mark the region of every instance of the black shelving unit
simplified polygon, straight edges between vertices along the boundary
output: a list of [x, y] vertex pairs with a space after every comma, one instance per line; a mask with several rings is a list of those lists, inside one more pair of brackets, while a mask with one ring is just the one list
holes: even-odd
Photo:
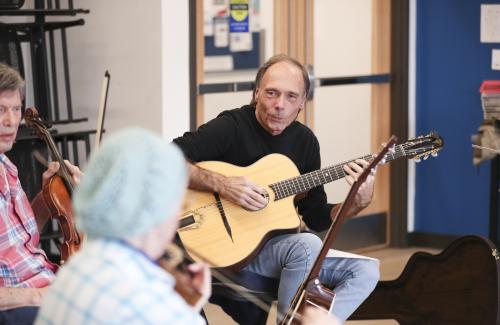
[[[79, 117], [73, 108], [70, 75], [69, 55], [67, 47], [67, 38], [66, 29], [84, 25], [85, 20], [74, 16], [89, 14], [90, 10], [74, 8], [73, 1], [69, 0], [63, 5], [60, 0], [34, 0], [34, 8], [8, 9], [0, 10], [0, 60], [18, 69], [25, 79], [31, 80], [31, 84], [26, 85], [32, 91], [34, 104], [43, 120], [52, 125], [51, 132], [62, 156], [77, 165], [86, 160], [90, 152], [90, 140], [95, 130], [71, 132], [59, 132], [56, 127], [61, 124], [79, 123], [87, 121], [87, 117]], [[36, 150], [48, 159], [48, 151], [44, 142], [33, 135], [31, 130], [21, 125], [14, 147], [7, 154], [18, 168], [20, 180], [27, 195], [30, 200], [39, 192], [42, 186], [42, 174], [46, 167], [35, 159], [33, 154]], [[49, 221], [46, 227], [41, 233], [41, 244], [53, 262], [59, 262], [59, 256], [55, 250], [51, 248], [51, 242], [60, 238], [57, 223]], [[29, 17], [29, 22], [13, 22], [21, 19], [6, 19], [6, 17], [22, 17]], [[23, 57], [30, 57], [29, 62], [23, 64]], [[27, 71], [31, 72], [31, 76], [25, 76]], [[62, 21], [61, 17], [72, 17]], [[55, 20], [51, 16], [58, 16]], [[20, 53], [23, 49], [27, 53]]]

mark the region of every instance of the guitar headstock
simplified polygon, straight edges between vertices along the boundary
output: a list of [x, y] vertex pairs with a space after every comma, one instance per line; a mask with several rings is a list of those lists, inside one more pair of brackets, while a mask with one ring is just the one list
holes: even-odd
[[410, 159], [413, 159], [417, 162], [421, 161], [421, 159], [427, 159], [430, 155], [434, 157], [438, 155], [438, 151], [444, 146], [443, 138], [436, 133], [432, 132], [425, 136], [420, 136], [416, 138], [410, 139], [404, 143], [400, 145], [402, 149], [404, 156]]

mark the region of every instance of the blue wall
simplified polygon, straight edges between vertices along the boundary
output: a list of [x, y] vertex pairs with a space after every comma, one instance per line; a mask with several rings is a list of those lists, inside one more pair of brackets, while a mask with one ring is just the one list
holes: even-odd
[[483, 79], [500, 79], [500, 72], [491, 70], [491, 49], [500, 48], [500, 44], [480, 43], [480, 3], [499, 3], [499, 1], [461, 0], [417, 0], [417, 37], [416, 122], [416, 134], [424, 134], [432, 130], [437, 131], [445, 139], [445, 146], [438, 157], [416, 165], [415, 231], [453, 235], [476, 234], [487, 235], [489, 219], [489, 190], [490, 162], [483, 163], [479, 168], [472, 165], [471, 135], [475, 134], [482, 120], [482, 113], [480, 97], [478, 90]]

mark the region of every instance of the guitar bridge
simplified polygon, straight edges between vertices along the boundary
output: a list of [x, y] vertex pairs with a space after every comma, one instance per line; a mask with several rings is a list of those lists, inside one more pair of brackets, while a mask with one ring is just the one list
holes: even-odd
[[202, 225], [203, 221], [203, 217], [198, 213], [194, 212], [190, 212], [182, 215], [179, 221], [179, 226], [178, 230], [180, 231], [191, 230], [199, 228]]

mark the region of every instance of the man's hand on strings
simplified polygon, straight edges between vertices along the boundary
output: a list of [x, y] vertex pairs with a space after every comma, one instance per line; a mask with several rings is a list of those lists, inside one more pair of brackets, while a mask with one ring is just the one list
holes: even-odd
[[[371, 202], [373, 197], [374, 187], [374, 179], [375, 179], [373, 175], [369, 175], [363, 184], [361, 185], [355, 198], [354, 204], [349, 214], [354, 215], [358, 213], [363, 209], [368, 206]], [[346, 180], [351, 187], [355, 180], [357, 180], [363, 171], [365, 167], [369, 165], [367, 161], [362, 159], [358, 159], [354, 162], [350, 162], [344, 166], [344, 171], [347, 173]]]
[[[48, 180], [54, 175], [58, 172], [60, 165], [59, 167], [59, 162], [57, 162], [53, 161], [48, 164], [48, 168], [47, 169], [42, 175], [43, 181], [43, 185], [45, 185]], [[77, 166], [71, 164], [68, 160], [64, 160], [64, 162], [66, 166], [72, 177], [73, 181], [77, 184], [79, 183], [80, 179], [83, 174]]]
[[265, 207], [269, 200], [264, 196], [265, 192], [261, 187], [244, 177], [226, 177], [223, 183], [222, 189], [219, 194], [229, 200], [248, 210], [256, 211]]

